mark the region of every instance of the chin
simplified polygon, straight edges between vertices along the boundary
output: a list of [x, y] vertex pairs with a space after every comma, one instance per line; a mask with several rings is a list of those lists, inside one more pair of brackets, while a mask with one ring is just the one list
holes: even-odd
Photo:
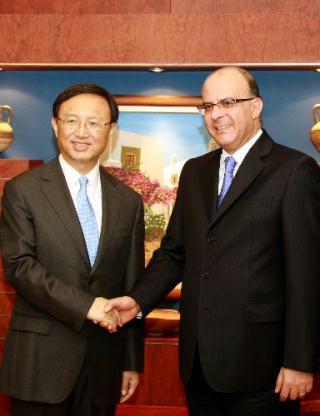
[[218, 145], [224, 148], [228, 148], [228, 147], [233, 145], [234, 141], [232, 138], [228, 139], [227, 137], [214, 137], [214, 138]]
[[84, 150], [86, 151], [74, 151], [73, 154], [74, 157], [79, 159], [90, 158], [91, 156], [88, 151], [89, 150]]

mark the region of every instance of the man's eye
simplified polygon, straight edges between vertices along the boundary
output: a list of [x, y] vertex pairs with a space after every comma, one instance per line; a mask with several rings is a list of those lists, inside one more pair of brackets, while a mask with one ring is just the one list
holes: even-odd
[[235, 100], [231, 98], [226, 98], [228, 99], [221, 100], [221, 102], [220, 102], [224, 107], [229, 108], [227, 107], [231, 107], [235, 104]]
[[77, 125], [78, 122], [77, 119], [69, 118], [71, 119], [66, 119], [65, 121], [68, 125], [73, 126], [73, 125]]
[[211, 103], [207, 103], [203, 105], [205, 111], [209, 111], [213, 109], [214, 105]]
[[88, 127], [94, 129], [98, 127], [99, 125], [99, 123], [98, 122], [93, 120], [91, 120], [87, 121], [87, 123]]

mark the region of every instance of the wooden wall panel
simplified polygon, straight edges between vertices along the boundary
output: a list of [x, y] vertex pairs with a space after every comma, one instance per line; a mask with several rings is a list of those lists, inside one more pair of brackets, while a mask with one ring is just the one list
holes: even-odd
[[[7, 332], [15, 295], [14, 291], [7, 281], [3, 269], [3, 263], [0, 255], [0, 363], [2, 360], [3, 352], [3, 348]], [[42, 163], [40, 160], [18, 160], [0, 159], [0, 182], [1, 198], [4, 183], [9, 179]], [[0, 393], [0, 416], [9, 416], [10, 403], [10, 399], [6, 396]]]
[[0, 395], [0, 416], [9, 416], [10, 414], [10, 401], [9, 397], [2, 395]]
[[[0, 180], [7, 180], [12, 178], [25, 171], [33, 168], [43, 163], [41, 160], [24, 160], [0, 159]], [[0, 265], [2, 265], [1, 260], [0, 261]]]
[[170, 0], [85, 0], [54, 0], [16, 0], [10, 1], [4, 0], [0, 0], [0, 13], [3, 14], [111, 14], [134, 13], [170, 13]]
[[275, 0], [237, 0], [239, 1], [229, 0], [171, 0], [171, 13], [248, 13], [283, 12], [304, 12], [307, 10], [315, 10], [320, 7], [320, 0], [283, 0], [279, 1]]
[[[116, 416], [188, 416], [188, 411], [186, 407], [162, 406], [141, 406], [143, 405], [135, 406], [125, 405], [121, 405], [117, 407]], [[0, 415], [1, 416], [1, 412]]]
[[320, 7], [320, 0], [283, 0], [279, 1], [273, 0], [239, 0], [236, 2], [233, 0], [124, 0], [72, 0], [55, 0], [53, 3], [52, 0], [13, 0], [15, 1], [0, 0], [0, 14], [100, 14], [169, 13], [228, 13], [259, 12], [305, 12], [306, 9], [310, 10], [315, 9]]
[[168, 406], [185, 407], [184, 388], [179, 376], [179, 371], [178, 364], [179, 360], [178, 355], [178, 341], [177, 337], [161, 337], [157, 338], [147, 337], [145, 340], [145, 370], [141, 377], [139, 388], [133, 398], [126, 403], [130, 405], [159, 406]]
[[[3, 269], [3, 265], [1, 265], [0, 274], [0, 296], [3, 294], [9, 294], [14, 293], [14, 291], [12, 287], [9, 283], [6, 277], [5, 273]], [[3, 310], [3, 305], [0, 305], [0, 311]], [[1, 261], [2, 263], [2, 257], [0, 254]], [[1, 311], [0, 313], [2, 313]]]
[[0, 63], [78, 64], [106, 65], [133, 64], [196, 65], [208, 65], [218, 63], [266, 63], [319, 62], [320, 8], [304, 13], [297, 12], [273, 13], [217, 13], [130, 15], [80, 15], [76, 16], [64, 15], [0, 15], [1, 34], [0, 41]]
[[0, 295], [3, 293], [8, 293], [13, 292], [13, 290], [9, 283], [8, 283], [3, 270], [1, 266], [0, 273]]

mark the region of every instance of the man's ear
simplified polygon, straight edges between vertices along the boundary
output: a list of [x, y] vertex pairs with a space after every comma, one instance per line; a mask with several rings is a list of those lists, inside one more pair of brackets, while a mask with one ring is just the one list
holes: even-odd
[[258, 97], [251, 101], [252, 109], [252, 114], [254, 119], [259, 118], [261, 114], [263, 107], [263, 103], [262, 99]]
[[117, 123], [116, 122], [112, 122], [114, 123], [111, 123], [110, 127], [109, 136], [113, 134], [115, 131], [117, 127]]
[[54, 131], [56, 138], [58, 135], [58, 129], [57, 122], [56, 118], [52, 117], [51, 120], [51, 124]]

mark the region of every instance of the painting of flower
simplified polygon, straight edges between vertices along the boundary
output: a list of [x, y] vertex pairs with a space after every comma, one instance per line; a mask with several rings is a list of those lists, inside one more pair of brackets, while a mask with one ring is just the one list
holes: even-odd
[[116, 177], [127, 185], [141, 195], [144, 204], [145, 224], [146, 254], [146, 262], [148, 262], [154, 250], [159, 244], [160, 240], [164, 234], [167, 223], [166, 216], [162, 213], [155, 213], [152, 207], [159, 204], [169, 207], [173, 205], [176, 197], [177, 187], [171, 188], [165, 186], [161, 186], [158, 179], [151, 179], [145, 174], [137, 170], [117, 167], [106, 167], [106, 170], [111, 174]]
[[168, 223], [175, 200], [179, 178], [183, 165], [188, 159], [208, 152], [210, 139], [203, 126], [203, 121], [195, 106], [201, 101], [201, 97], [147, 96], [116, 96], [120, 111], [118, 127], [111, 136], [108, 144], [100, 162], [109, 172], [141, 195], [144, 204], [145, 216], [145, 238], [146, 264], [149, 260], [153, 252], [159, 245]]

